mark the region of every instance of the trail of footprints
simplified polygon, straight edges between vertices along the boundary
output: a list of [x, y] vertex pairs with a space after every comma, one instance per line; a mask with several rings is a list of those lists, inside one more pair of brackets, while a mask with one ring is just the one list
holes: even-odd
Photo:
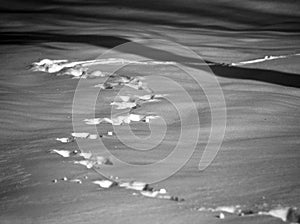
[[[84, 79], [89, 78], [109, 77], [109, 81], [95, 85], [94, 87], [102, 89], [111, 89], [122, 86], [126, 86], [133, 89], [146, 91], [149, 94], [143, 95], [117, 96], [111, 104], [116, 110], [130, 109], [128, 114], [119, 116], [96, 118], [89, 118], [82, 121], [89, 125], [97, 125], [103, 122], [113, 125], [118, 125], [129, 124], [132, 122], [149, 122], [160, 117], [154, 114], [135, 114], [133, 110], [139, 107], [146, 103], [158, 102], [167, 95], [159, 94], [154, 94], [152, 90], [148, 87], [143, 77], [136, 77], [122, 76], [96, 71], [89, 72], [88, 66], [98, 64], [103, 64], [124, 63], [124, 59], [113, 59], [70, 62], [67, 60], [56, 60], [44, 59], [31, 65], [31, 71], [37, 71], [51, 73], [58, 75], [66, 75]], [[239, 205], [235, 206], [221, 206], [214, 208], [210, 208], [200, 207], [197, 211], [206, 212], [220, 213], [215, 217], [222, 219], [229, 215], [247, 216], [252, 215], [268, 215], [280, 219], [285, 222], [294, 223], [300, 223], [300, 214], [297, 208], [291, 207], [278, 206], [272, 209], [262, 208], [256, 210], [246, 209]], [[166, 189], [154, 189], [146, 183], [134, 180], [130, 181], [124, 181], [116, 177], [112, 176], [108, 179], [95, 180], [91, 182], [103, 189], [115, 187], [136, 191], [131, 194], [135, 195], [139, 194], [146, 197], [171, 200], [176, 201], [184, 201], [184, 199], [175, 196], [171, 196]], [[112, 161], [108, 158], [93, 155], [91, 152], [87, 152], [52, 149], [50, 152], [65, 158], [71, 157], [77, 160], [72, 161], [76, 165], [80, 165], [84, 166], [88, 169], [101, 169], [102, 166], [113, 166]], [[104, 136], [100, 136], [96, 134], [84, 133], [71, 133], [69, 137], [56, 138], [56, 140], [64, 144], [73, 142], [80, 138], [94, 140], [100, 137], [112, 136], [114, 132], [110, 131]], [[82, 178], [69, 179], [66, 177], [59, 179], [54, 179], [53, 184], [62, 181], [66, 181], [73, 183], [81, 184], [89, 179], [87, 175]], [[173, 62], [154, 62], [149, 63], [158, 64], [164, 63], [167, 64], [173, 64]], [[143, 63], [145, 62], [125, 61], [128, 63]]]

